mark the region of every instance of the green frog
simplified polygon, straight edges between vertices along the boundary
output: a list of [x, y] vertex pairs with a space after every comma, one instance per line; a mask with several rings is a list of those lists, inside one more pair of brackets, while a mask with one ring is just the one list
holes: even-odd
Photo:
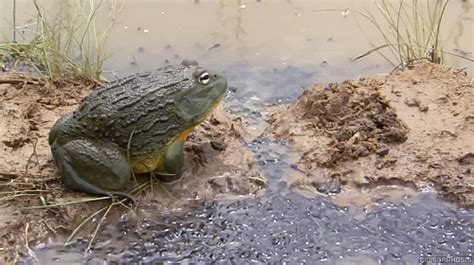
[[120, 195], [129, 198], [128, 194], [118, 191], [130, 185], [132, 173], [157, 172], [162, 181], [171, 182], [181, 178], [184, 162], [183, 145], [193, 128], [205, 120], [225, 96], [228, 86], [225, 78], [200, 67], [195, 60], [186, 60], [178, 65], [169, 65], [151, 72], [137, 74], [117, 80], [97, 89], [85, 98], [74, 112], [63, 115], [54, 125], [49, 134], [49, 141], [54, 159], [67, 189], [111, 196]]

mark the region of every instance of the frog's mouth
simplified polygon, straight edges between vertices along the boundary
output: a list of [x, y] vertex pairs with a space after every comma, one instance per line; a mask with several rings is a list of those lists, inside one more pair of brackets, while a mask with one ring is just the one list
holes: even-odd
[[180, 115], [184, 120], [187, 128], [193, 127], [203, 122], [215, 109], [224, 98], [226, 94], [227, 90], [227, 81], [223, 78], [218, 78], [209, 88], [201, 90], [195, 93], [188, 95], [183, 99], [179, 105]]
[[205, 112], [202, 113], [204, 114], [198, 115], [201, 117], [197, 119], [196, 124], [192, 125], [195, 126], [201, 123], [216, 109], [219, 104], [224, 98], [226, 94], [227, 93], [224, 93], [221, 95], [216, 99], [214, 104]]

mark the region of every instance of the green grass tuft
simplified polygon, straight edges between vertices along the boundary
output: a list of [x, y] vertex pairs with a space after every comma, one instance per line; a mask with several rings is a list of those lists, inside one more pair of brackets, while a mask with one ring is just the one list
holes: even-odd
[[[92, 0], [80, 1], [63, 1], [59, 3], [57, 14], [50, 13], [42, 6], [38, 0], [33, 0], [34, 7], [37, 15], [36, 29], [28, 29], [24, 32], [16, 29], [16, 9], [13, 13], [12, 22], [14, 40], [0, 44], [0, 52], [9, 54], [18, 61], [27, 61], [45, 80], [54, 81], [70, 78], [77, 78], [98, 83], [100, 81], [104, 62], [107, 58], [104, 48], [115, 20], [116, 11], [121, 7], [119, 0], [104, 0], [96, 1]], [[96, 21], [101, 18], [100, 24]]]
[[351, 11], [358, 16], [367, 20], [381, 36], [382, 43], [374, 43], [374, 40], [368, 40], [372, 47], [370, 50], [355, 58], [354, 60], [358, 60], [367, 56], [373, 53], [377, 53], [396, 68], [404, 67], [418, 61], [427, 61], [440, 64], [444, 62], [444, 55], [449, 54], [469, 61], [474, 62], [472, 59], [445, 51], [443, 49], [443, 44], [441, 40], [441, 29], [443, 18], [450, 0], [375, 0], [371, 2], [375, 10], [370, 10], [366, 8], [362, 10], [350, 9], [345, 10], [339, 9], [332, 9], [316, 10], [313, 12], [326, 12], [331, 11], [344, 12]]
[[[387, 48], [391, 55], [384, 55], [385, 59], [394, 66], [401, 67], [408, 65], [413, 62], [423, 60], [427, 60], [433, 63], [442, 63], [444, 59], [440, 33], [442, 22], [449, 0], [427, 0], [423, 1], [419, 0], [401, 0], [395, 1], [379, 0], [374, 2], [377, 11], [374, 13], [367, 10], [362, 12], [364, 18], [368, 19], [376, 28], [382, 37], [385, 43], [378, 45], [371, 44], [375, 47], [370, 51], [379, 52], [383, 49]], [[377, 20], [377, 16], [382, 18]]]

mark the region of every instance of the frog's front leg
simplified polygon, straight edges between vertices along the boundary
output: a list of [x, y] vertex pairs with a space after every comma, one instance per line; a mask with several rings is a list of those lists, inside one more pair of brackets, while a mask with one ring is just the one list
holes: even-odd
[[184, 139], [177, 139], [168, 147], [164, 156], [164, 160], [163, 162], [156, 172], [160, 181], [166, 182], [168, 183], [176, 181], [180, 179], [182, 175], [182, 171], [184, 163]]
[[74, 140], [68, 142], [62, 146], [55, 141], [52, 146], [52, 152], [57, 165], [64, 180], [65, 187], [70, 190], [81, 191], [96, 194], [100, 194], [109, 196], [116, 195], [125, 197], [135, 203], [135, 200], [126, 193], [114, 191], [122, 188], [129, 184], [131, 172], [126, 156], [114, 145], [109, 143], [99, 143], [88, 140]]

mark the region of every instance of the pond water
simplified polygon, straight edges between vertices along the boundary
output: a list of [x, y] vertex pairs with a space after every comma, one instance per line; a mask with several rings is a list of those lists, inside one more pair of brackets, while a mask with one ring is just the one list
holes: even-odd
[[[327, 196], [307, 197], [291, 190], [286, 175], [294, 171], [288, 158], [290, 147], [263, 134], [256, 140], [246, 144], [254, 153], [260, 168], [269, 177], [269, 186], [263, 196], [230, 201], [210, 201], [197, 205], [191, 212], [130, 224], [125, 218], [116, 224], [105, 227], [89, 253], [82, 252], [87, 245], [81, 238], [66, 247], [52, 244], [35, 251], [41, 264], [104, 264], [104, 261], [151, 264], [155, 262], [207, 263], [213, 261], [221, 263], [275, 263], [368, 264], [417, 264], [420, 258], [428, 255], [441, 256], [472, 257], [474, 250], [474, 211], [459, 208], [441, 200], [432, 192], [421, 193], [405, 190], [394, 198], [374, 203], [373, 207], [341, 206]], [[151, 70], [167, 63], [176, 63], [187, 57], [196, 58], [202, 65], [222, 72], [228, 79], [233, 92], [226, 98], [225, 108], [245, 117], [253, 129], [258, 130], [266, 125], [259, 111], [270, 104], [292, 102], [312, 83], [324, 83], [388, 73], [393, 67], [375, 54], [354, 62], [352, 59], [371, 49], [369, 42], [382, 43], [379, 34], [372, 25], [350, 10], [364, 8], [375, 10], [370, 1], [205, 1], [127, 1], [118, 14], [106, 48], [111, 56], [104, 67], [110, 71], [105, 77], [112, 79], [132, 73]], [[451, 1], [446, 14], [443, 32], [447, 51], [471, 56], [473, 45], [473, 3], [469, 1]], [[29, 1], [18, 1], [18, 22], [23, 25], [31, 21], [33, 12]], [[473, 72], [472, 63], [447, 55], [447, 65]], [[9, 20], [11, 11], [11, 1], [0, 1], [0, 18]], [[3, 19], [0, 23], [0, 32], [7, 32], [8, 24]], [[45, 6], [58, 4], [58, 1], [44, 1]], [[334, 11], [315, 12], [328, 9], [338, 9]]]
[[[393, 68], [375, 53], [356, 62], [351, 60], [371, 49], [370, 41], [378, 46], [384, 43], [379, 31], [356, 11], [367, 12], [380, 19], [381, 27], [386, 28], [372, 0], [317, 1], [295, 0], [227, 0], [176, 0], [146, 1], [140, 0], [119, 2], [113, 25], [105, 50], [110, 55], [105, 68], [121, 76], [135, 72], [152, 70], [162, 65], [167, 61], [174, 63], [189, 57], [196, 59], [202, 64], [212, 68], [220, 69], [234, 63], [245, 64], [247, 68], [262, 67], [267, 69], [294, 66], [300, 68], [306, 66], [319, 75], [312, 80], [324, 83], [389, 72]], [[443, 19], [441, 34], [443, 49], [447, 52], [472, 58], [473, 38], [473, 2], [466, 0], [452, 0], [448, 6]], [[17, 0], [17, 26], [19, 30], [17, 37], [21, 43], [21, 32], [28, 34], [35, 26], [36, 16], [31, 0]], [[0, 30], [6, 39], [11, 39], [12, 1], [0, 1]], [[468, 72], [473, 73], [473, 63], [445, 53], [447, 65], [456, 68], [467, 68]], [[54, 11], [72, 0], [39, 1], [49, 12], [45, 14], [55, 18]], [[104, 25], [110, 22], [105, 11], [97, 15]], [[97, 1], [106, 9], [112, 0]]]

